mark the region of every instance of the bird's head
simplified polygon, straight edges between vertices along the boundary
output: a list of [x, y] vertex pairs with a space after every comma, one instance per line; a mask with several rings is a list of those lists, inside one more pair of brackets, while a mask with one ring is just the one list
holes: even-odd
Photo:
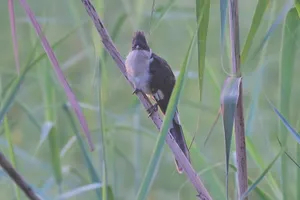
[[132, 41], [132, 50], [143, 50], [150, 51], [150, 49], [147, 43], [147, 41], [145, 37], [144, 32], [140, 31], [136, 31], [134, 34]]

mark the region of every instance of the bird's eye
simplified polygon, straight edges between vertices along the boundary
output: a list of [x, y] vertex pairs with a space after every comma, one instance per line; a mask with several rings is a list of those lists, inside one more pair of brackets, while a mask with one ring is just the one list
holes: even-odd
[[135, 45], [135, 49], [140, 49], [140, 46], [139, 45]]

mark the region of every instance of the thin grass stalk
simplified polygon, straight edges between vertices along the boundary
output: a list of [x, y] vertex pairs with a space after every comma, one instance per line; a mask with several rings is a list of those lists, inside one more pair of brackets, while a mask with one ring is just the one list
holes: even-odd
[[134, 183], [135, 181], [134, 188], [135, 192], [138, 192], [138, 190], [142, 180], [141, 162], [142, 154], [141, 156], [142, 148], [142, 142], [143, 142], [141, 133], [140, 132], [140, 128], [141, 124], [140, 120], [141, 118], [140, 113], [141, 110], [139, 105], [138, 105], [135, 110], [135, 112], [133, 118], [133, 126], [137, 131], [137, 133], [135, 137], [135, 142], [134, 147], [135, 151], [135, 160], [134, 158], [135, 166], [135, 172]]
[[10, 22], [11, 31], [13, 46], [14, 55], [15, 59], [16, 69], [18, 74], [20, 74], [20, 64], [19, 57], [18, 46], [18, 42], [16, 32], [15, 16], [14, 7], [14, 0], [8, 0], [8, 7]]
[[[89, 0], [81, 0], [85, 7], [87, 12], [93, 21], [95, 26], [99, 33], [102, 39], [102, 44], [103, 42], [105, 48], [111, 56], [116, 63], [119, 69], [127, 80], [128, 80], [126, 73], [124, 61], [120, 54], [113, 43], [103, 23], [96, 12], [94, 7]], [[200, 199], [205, 199], [210, 200], [212, 199], [210, 195], [195, 171], [174, 139], [170, 133], [166, 137], [166, 142], [171, 149], [176, 159], [180, 164], [187, 175], [190, 181], [193, 185], [197, 191], [200, 196]], [[154, 123], [156, 127], [160, 130], [162, 126], [162, 120], [160, 117], [158, 112], [154, 112], [150, 118]], [[137, 95], [139, 99], [145, 108], [148, 109], [152, 106], [149, 100], [142, 94], [138, 93]], [[133, 88], [132, 82], [128, 81], [132, 88]]]
[[98, 82], [97, 86], [98, 92], [98, 103], [99, 111], [98, 116], [100, 127], [101, 143], [102, 147], [101, 151], [102, 153], [101, 157], [102, 157], [101, 163], [102, 167], [102, 185], [103, 183], [102, 190], [102, 198], [103, 200], [107, 200], [107, 182], [108, 178], [107, 177], [107, 171], [106, 148], [105, 125], [105, 118], [103, 96], [104, 83], [102, 69], [105, 67], [101, 64], [104, 62], [100, 62], [101, 67], [100, 65], [98, 68]]
[[[245, 134], [244, 119], [243, 110], [243, 106], [242, 79], [240, 83], [239, 93], [239, 97], [236, 110], [235, 121], [235, 132], [236, 154], [237, 169], [238, 177], [239, 197], [246, 191], [248, 187], [247, 172], [247, 162], [246, 151]], [[239, 27], [238, 4], [238, 0], [229, 0], [229, 21], [230, 33], [231, 47], [232, 71], [237, 77], [241, 77], [240, 64], [240, 54]]]
[[53, 126], [52, 126], [48, 136], [49, 149], [51, 157], [51, 162], [55, 179], [60, 192], [61, 192], [62, 176], [62, 167], [60, 158], [59, 135], [57, 131], [56, 119], [56, 115], [55, 110], [53, 107], [56, 98], [55, 89], [52, 83], [51, 76], [50, 65], [44, 60], [45, 65], [43, 67], [45, 68], [40, 71], [43, 73], [44, 81], [44, 99], [45, 107], [46, 107], [44, 115], [45, 115], [45, 122], [48, 123], [53, 123]]
[[[10, 158], [12, 165], [12, 166], [16, 168], [16, 159], [15, 155], [13, 142], [12, 140], [10, 128], [9, 126], [7, 114], [4, 118], [4, 130], [6, 139], [9, 145], [9, 152]], [[17, 185], [15, 185], [15, 189], [16, 199], [19, 200], [21, 199], [20, 195], [20, 191]]]
[[[101, 171], [102, 185], [101, 189], [102, 193], [102, 200], [108, 200], [108, 193], [107, 189], [108, 187], [107, 166], [106, 151], [107, 145], [106, 145], [105, 124], [104, 101], [106, 91], [105, 90], [106, 76], [107, 78], [104, 59], [104, 52], [101, 40], [98, 36], [97, 30], [92, 28], [92, 37], [94, 44], [94, 48], [96, 60], [96, 71], [95, 75], [96, 79], [96, 85], [95, 85], [97, 93], [96, 94], [96, 99], [99, 110], [97, 112], [97, 119], [99, 123], [99, 138], [101, 147], [100, 152], [100, 161]], [[95, 2], [95, 8], [102, 11], [101, 17], [105, 16], [104, 15], [104, 0], [100, 0]]]
[[[298, 187], [300, 184], [300, 170], [297, 170], [297, 174], [296, 187], [297, 192], [296, 195], [296, 199], [300, 199], [300, 189], [299, 191]], [[297, 156], [297, 163], [300, 163], [300, 144], [297, 143], [296, 146], [297, 144], [297, 150], [296, 148], [297, 154], [296, 154]], [[299, 133], [300, 131], [300, 121], [297, 121], [297, 127], [296, 127]]]

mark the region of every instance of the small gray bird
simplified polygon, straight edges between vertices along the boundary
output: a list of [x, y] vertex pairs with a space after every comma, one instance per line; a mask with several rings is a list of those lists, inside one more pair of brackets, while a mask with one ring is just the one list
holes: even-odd
[[[176, 79], [170, 67], [166, 61], [162, 58], [152, 52], [147, 43], [144, 33], [142, 31], [138, 31], [134, 33], [132, 41], [132, 51], [127, 55], [125, 63], [128, 78], [133, 84], [135, 89], [133, 93], [144, 92], [148, 96], [152, 97], [156, 102], [153, 107], [148, 110], [150, 116], [156, 110], [158, 105], [164, 115], [165, 115], [168, 103], [170, 99], [171, 94], [175, 84]], [[184, 136], [180, 122], [177, 108], [174, 117], [171, 124], [170, 131], [175, 140], [189, 161], [190, 163], [190, 156], [189, 152]], [[182, 168], [176, 160], [175, 161], [178, 173], [182, 173]]]

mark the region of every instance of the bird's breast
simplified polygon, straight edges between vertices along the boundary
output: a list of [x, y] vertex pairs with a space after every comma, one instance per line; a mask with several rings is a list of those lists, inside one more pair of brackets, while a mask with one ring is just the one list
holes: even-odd
[[150, 60], [150, 56], [148, 51], [139, 50], [135, 50], [131, 52], [130, 52], [126, 58], [125, 64], [126, 68], [127, 75], [130, 81], [134, 84], [135, 88], [140, 89], [146, 93], [151, 93], [150, 86], [149, 88], [150, 76], [149, 70]]

